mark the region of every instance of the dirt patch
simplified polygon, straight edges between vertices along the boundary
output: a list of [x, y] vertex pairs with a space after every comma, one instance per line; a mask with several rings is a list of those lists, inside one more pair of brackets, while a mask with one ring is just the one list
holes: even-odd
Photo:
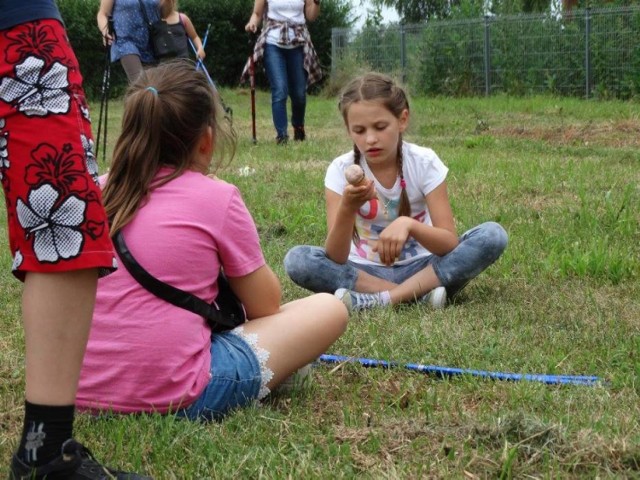
[[583, 125], [572, 124], [568, 125], [544, 126], [540, 125], [526, 126], [515, 126], [495, 127], [490, 129], [490, 133], [495, 136], [519, 138], [544, 141], [556, 145], [570, 145], [601, 146], [623, 148], [640, 147], [640, 120], [627, 120], [609, 121], [598, 123], [590, 122]]

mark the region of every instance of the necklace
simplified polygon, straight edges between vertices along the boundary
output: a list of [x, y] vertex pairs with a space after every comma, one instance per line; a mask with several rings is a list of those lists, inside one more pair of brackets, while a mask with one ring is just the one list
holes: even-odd
[[383, 214], [385, 218], [389, 218], [388, 215], [388, 210], [393, 200], [392, 199], [388, 199], [383, 195], [379, 192], [377, 192], [377, 195], [379, 200], [382, 204], [383, 208]]

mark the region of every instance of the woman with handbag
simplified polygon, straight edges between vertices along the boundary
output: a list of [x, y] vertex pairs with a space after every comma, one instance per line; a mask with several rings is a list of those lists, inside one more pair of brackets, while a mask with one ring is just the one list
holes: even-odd
[[[150, 41], [150, 25], [160, 20], [160, 0], [101, 0], [97, 18], [97, 24], [103, 38], [103, 44], [111, 47], [111, 62], [120, 62], [126, 74], [130, 84], [136, 80], [145, 67], [152, 66], [157, 63]], [[113, 23], [113, 28], [110, 28], [110, 18]]]
[[211, 176], [212, 156], [216, 157], [214, 169], [235, 149], [235, 135], [224, 118], [220, 102], [202, 70], [196, 70], [193, 61], [174, 60], [148, 70], [130, 88], [126, 96], [121, 137], [117, 141], [108, 177], [103, 179], [103, 200], [113, 235], [125, 237], [129, 253], [154, 277], [210, 303], [219, 293], [219, 272], [222, 268], [233, 292], [243, 304], [249, 321], [231, 330], [213, 333], [207, 321], [201, 316], [173, 304], [148, 291], [123, 268], [99, 283], [92, 328], [83, 366], [77, 400], [78, 408], [121, 413], [172, 412], [190, 419], [217, 420], [232, 410], [266, 397], [269, 391], [324, 352], [345, 330], [348, 316], [345, 306], [331, 294], [318, 294], [281, 305], [281, 285], [265, 261], [255, 225], [236, 187]]

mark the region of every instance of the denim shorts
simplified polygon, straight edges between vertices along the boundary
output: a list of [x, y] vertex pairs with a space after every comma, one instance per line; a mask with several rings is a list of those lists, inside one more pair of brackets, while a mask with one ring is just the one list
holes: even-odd
[[257, 345], [257, 336], [247, 335], [240, 326], [232, 331], [212, 335], [210, 377], [210, 381], [203, 391], [198, 399], [189, 406], [176, 412], [176, 416], [194, 420], [220, 420], [232, 410], [246, 406], [268, 394], [269, 390], [264, 385], [271, 379], [272, 373], [264, 366], [269, 355], [264, 349], [260, 349]]

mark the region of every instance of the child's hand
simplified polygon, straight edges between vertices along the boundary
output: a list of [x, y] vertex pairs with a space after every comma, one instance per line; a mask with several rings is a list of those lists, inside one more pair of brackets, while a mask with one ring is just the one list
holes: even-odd
[[202, 47], [198, 48], [198, 49], [196, 54], [199, 59], [204, 60], [206, 56], [206, 54], [203, 48]]
[[378, 253], [380, 258], [381, 263], [388, 266], [394, 264], [400, 255], [405, 244], [410, 234], [411, 218], [403, 216], [396, 219], [381, 232], [377, 243], [372, 248], [373, 251]]
[[376, 192], [373, 181], [369, 179], [364, 179], [361, 183], [356, 186], [349, 184], [345, 187], [342, 197], [342, 202], [351, 210], [356, 211], [366, 202], [376, 197]]

